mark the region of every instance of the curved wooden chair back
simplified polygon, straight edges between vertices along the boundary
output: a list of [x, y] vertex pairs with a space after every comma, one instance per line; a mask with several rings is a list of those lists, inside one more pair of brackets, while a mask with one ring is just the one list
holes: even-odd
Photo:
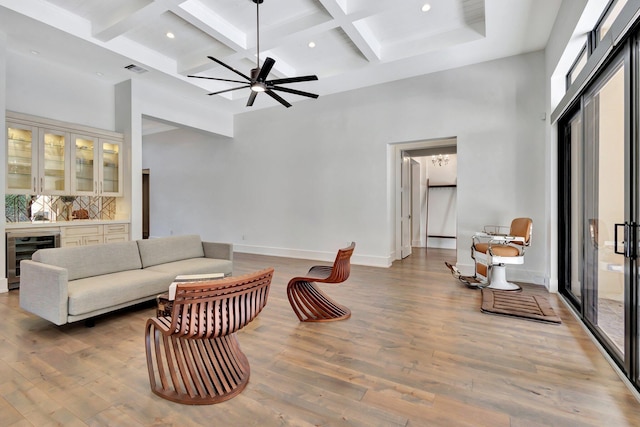
[[231, 334], [244, 327], [256, 317], [266, 304], [273, 273], [273, 268], [246, 275], [204, 282], [178, 283], [172, 311], [172, 322], [169, 329], [174, 334], [187, 338], [214, 338]]
[[346, 281], [350, 274], [350, 260], [355, 248], [355, 242], [353, 242], [348, 246], [339, 250], [332, 266], [314, 266], [308, 271], [309, 276], [313, 276], [315, 282], [328, 283], [340, 283]]
[[318, 288], [314, 283], [341, 283], [347, 280], [350, 275], [350, 260], [355, 248], [355, 241], [348, 246], [339, 250], [332, 266], [314, 266], [309, 269], [307, 276], [291, 278], [287, 287], [287, 293], [292, 308], [300, 321], [311, 322], [320, 322], [340, 320], [351, 317], [351, 310], [333, 300]]
[[250, 274], [210, 281], [178, 284], [170, 317], [156, 317], [148, 319], [145, 331], [145, 343], [148, 371], [151, 389], [158, 396], [179, 403], [199, 405], [217, 403], [230, 399], [240, 393], [247, 385], [251, 373], [247, 357], [241, 350], [235, 333], [253, 320], [266, 305], [274, 269], [270, 268]]

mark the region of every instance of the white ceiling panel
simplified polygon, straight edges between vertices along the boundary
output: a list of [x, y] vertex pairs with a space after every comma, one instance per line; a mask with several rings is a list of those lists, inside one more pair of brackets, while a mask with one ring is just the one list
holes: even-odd
[[[323, 8], [319, 2], [315, 0], [267, 0], [260, 5], [260, 19], [261, 29], [266, 31], [298, 19], [321, 12]], [[204, 5], [213, 10], [232, 25], [237, 28], [246, 33], [254, 33], [256, 28], [256, 4], [250, 0], [198, 0]]]
[[[133, 41], [165, 55], [173, 59], [177, 60], [192, 53], [196, 45], [201, 52], [208, 52], [209, 55], [219, 55], [223, 52], [228, 55], [228, 50], [225, 45], [204, 32], [185, 21], [170, 11], [167, 11], [152, 21], [149, 21], [131, 31], [127, 32], [125, 37]], [[167, 35], [168, 31], [174, 34], [174, 38], [169, 38]]]
[[153, 0], [60, 0], [47, 0], [52, 4], [73, 13], [90, 21], [95, 22], [101, 21], [108, 17], [125, 16], [125, 14], [138, 10], [150, 4]]

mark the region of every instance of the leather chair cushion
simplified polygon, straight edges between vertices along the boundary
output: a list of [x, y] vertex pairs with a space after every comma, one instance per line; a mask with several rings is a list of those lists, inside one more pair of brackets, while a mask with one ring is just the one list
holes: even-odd
[[[497, 245], [493, 244], [495, 245], [491, 245], [492, 254], [496, 256], [513, 257], [520, 256], [520, 251], [516, 248], [506, 245]], [[477, 243], [474, 247], [476, 251], [480, 252], [487, 253], [489, 248], [489, 243]]]

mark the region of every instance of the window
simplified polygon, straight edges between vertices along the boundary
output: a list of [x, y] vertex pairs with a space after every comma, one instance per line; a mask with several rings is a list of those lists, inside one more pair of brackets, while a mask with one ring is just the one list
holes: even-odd
[[568, 89], [575, 80], [586, 64], [588, 56], [587, 53], [587, 44], [585, 43], [578, 56], [573, 64], [569, 70], [566, 77], [566, 88]]
[[596, 44], [603, 39], [610, 29], [613, 23], [619, 15], [621, 11], [626, 4], [628, 0], [613, 0], [603, 16], [596, 27]]

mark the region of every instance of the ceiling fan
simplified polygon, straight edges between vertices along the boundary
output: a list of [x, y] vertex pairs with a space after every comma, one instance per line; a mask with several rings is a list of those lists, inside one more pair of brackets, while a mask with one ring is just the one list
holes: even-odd
[[279, 91], [312, 98], [316, 99], [320, 95], [281, 86], [278, 86], [282, 84], [318, 80], [317, 75], [311, 75], [296, 77], [266, 80], [276, 61], [268, 56], [265, 60], [264, 64], [260, 67], [259, 24], [259, 5], [265, 0], [249, 0], [256, 4], [257, 38], [257, 59], [256, 68], [253, 68], [248, 76], [212, 56], [208, 56], [209, 59], [237, 74], [244, 78], [247, 81], [234, 80], [212, 77], [189, 75], [186, 77], [205, 79], [244, 84], [240, 86], [211, 93], [207, 95], [214, 95], [246, 88], [250, 88], [251, 90], [246, 106], [252, 106], [258, 93], [263, 92], [271, 97], [287, 108], [292, 106], [290, 103], [273, 91]]

